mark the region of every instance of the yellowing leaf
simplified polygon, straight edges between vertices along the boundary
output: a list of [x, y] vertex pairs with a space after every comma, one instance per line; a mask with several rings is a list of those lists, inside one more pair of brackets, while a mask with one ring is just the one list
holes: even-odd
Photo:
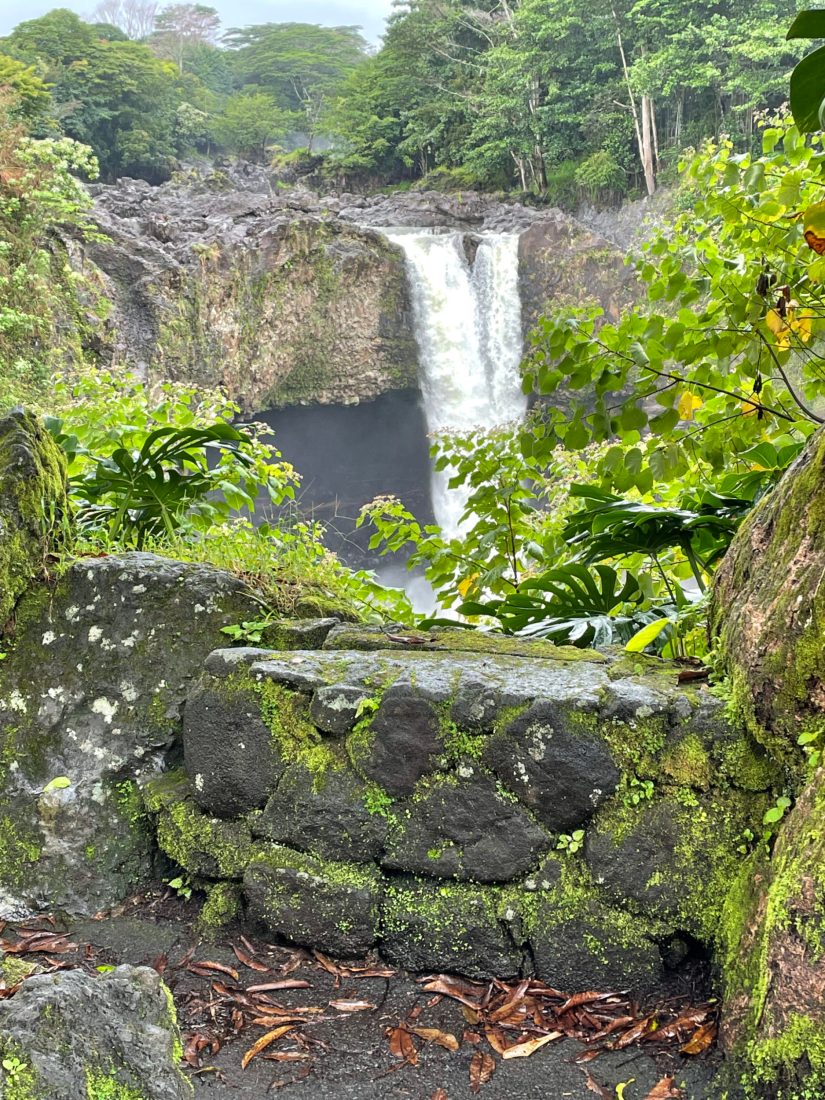
[[680, 399], [678, 405], [678, 412], [682, 420], [692, 420], [695, 411], [701, 407], [703, 403], [701, 398], [685, 390]]
[[45, 785], [44, 789], [44, 793], [56, 790], [65, 789], [71, 786], [71, 780], [65, 776], [57, 776]]
[[794, 329], [799, 338], [804, 342], [810, 340], [812, 333], [812, 326], [814, 315], [813, 310], [801, 310], [794, 326]]
[[809, 206], [804, 213], [803, 220], [804, 237], [809, 246], [819, 255], [825, 254], [825, 202], [819, 202]]
[[625, 647], [626, 652], [641, 653], [669, 624], [671, 620], [664, 618], [652, 622], [640, 629], [630, 640]]
[[480, 575], [476, 572], [460, 581], [458, 584], [458, 590], [462, 598], [466, 598], [474, 583]]
[[785, 320], [775, 308], [770, 308], [767, 313], [765, 320], [768, 328], [772, 333], [777, 334], [784, 330], [786, 326]]

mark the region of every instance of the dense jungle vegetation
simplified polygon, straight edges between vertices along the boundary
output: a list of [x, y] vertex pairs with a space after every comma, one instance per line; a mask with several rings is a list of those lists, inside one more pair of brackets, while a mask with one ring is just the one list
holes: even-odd
[[13, 87], [21, 98], [17, 109], [39, 137], [64, 135], [92, 147], [104, 180], [126, 174], [158, 182], [169, 177], [180, 157], [230, 153], [316, 173], [338, 185], [368, 187], [424, 181], [432, 187], [528, 190], [562, 204], [615, 199], [628, 194], [652, 193], [660, 179], [674, 180], [681, 149], [724, 134], [741, 150], [753, 148], [758, 114], [779, 105], [786, 96], [787, 73], [801, 51], [784, 37], [794, 7], [783, 0], [689, 4], [660, 0], [585, 3], [575, 0], [440, 4], [437, 0], [413, 0], [397, 4], [380, 49], [371, 49], [356, 27], [320, 27], [295, 22], [222, 29], [214, 8], [184, 3], [161, 7], [146, 0], [104, 0], [89, 23], [63, 8], [21, 24], [0, 43], [0, 84]]

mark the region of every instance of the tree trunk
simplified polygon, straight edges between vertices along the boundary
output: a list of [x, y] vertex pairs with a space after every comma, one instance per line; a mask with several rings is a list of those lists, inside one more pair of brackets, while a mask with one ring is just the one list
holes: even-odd
[[653, 105], [650, 97], [644, 94], [641, 101], [641, 129], [640, 154], [648, 195], [652, 196], [656, 191], [654, 145], [655, 124], [653, 118]]
[[632, 86], [618, 18], [615, 7], [611, 6], [611, 10], [614, 20], [618, 47], [621, 59], [623, 72], [635, 129], [640, 160], [644, 174], [648, 195], [652, 197], [656, 188], [653, 161], [650, 109], [650, 99], [646, 96], [642, 96], [642, 105], [643, 117], [641, 122]]

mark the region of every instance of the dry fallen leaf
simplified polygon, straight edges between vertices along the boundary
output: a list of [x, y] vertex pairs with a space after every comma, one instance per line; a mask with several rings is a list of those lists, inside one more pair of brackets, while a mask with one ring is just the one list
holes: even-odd
[[374, 1003], [362, 1000], [334, 1000], [328, 1002], [330, 1006], [343, 1013], [351, 1013], [369, 1010], [376, 1010], [377, 1006]]
[[430, 1098], [430, 1100], [448, 1100], [447, 1094], [445, 1090], [440, 1088], [435, 1091]]
[[698, 1028], [687, 1042], [680, 1048], [682, 1053], [693, 1055], [699, 1054], [706, 1050], [713, 1042], [716, 1037], [717, 1026], [714, 1020], [709, 1023], [705, 1024]]
[[646, 1096], [643, 1100], [676, 1100], [683, 1095], [682, 1090], [674, 1087], [674, 1077], [670, 1076], [666, 1076], [661, 1079]]
[[299, 1023], [306, 1025], [307, 1021], [303, 1016], [287, 1015], [280, 1015], [278, 1016], [262, 1016], [253, 1018], [251, 1022], [254, 1026], [259, 1026], [269, 1028], [270, 1030], [287, 1024], [294, 1025]]
[[554, 1031], [549, 1034], [529, 1039], [525, 1041], [514, 1044], [502, 1052], [502, 1058], [507, 1059], [519, 1057], [529, 1057], [537, 1050], [549, 1043], [563, 1037], [564, 1033], [561, 1031]]
[[458, 1051], [460, 1044], [456, 1037], [453, 1035], [435, 1028], [417, 1027], [411, 1027], [409, 1030], [417, 1036], [428, 1042], [432, 1042], [449, 1051]]
[[255, 1056], [265, 1049], [275, 1041], [293, 1029], [295, 1025], [289, 1024], [275, 1029], [265, 1034], [257, 1040], [249, 1050], [247, 1050], [242, 1059], [242, 1068], [246, 1069], [248, 1065]]
[[247, 993], [256, 993], [287, 989], [306, 989], [311, 987], [309, 982], [302, 980], [287, 979], [269, 983], [259, 984], [247, 987]]
[[240, 963], [250, 969], [260, 972], [270, 972], [271, 968], [255, 959], [251, 956], [241, 951], [235, 944], [231, 945], [233, 952]]
[[225, 974], [229, 976], [235, 981], [239, 981], [239, 973], [234, 969], [217, 962], [207, 961], [191, 962], [188, 968], [190, 972], [194, 973], [200, 976], [211, 977], [211, 972], [217, 972]]
[[614, 1100], [614, 1092], [605, 1088], [598, 1083], [588, 1071], [584, 1071], [586, 1076], [586, 1085], [588, 1090], [598, 1095], [603, 1100]]
[[390, 1042], [390, 1051], [395, 1057], [400, 1058], [411, 1065], [416, 1065], [418, 1061], [418, 1055], [410, 1033], [405, 1027], [395, 1027], [387, 1030]]
[[491, 1055], [478, 1051], [473, 1056], [469, 1067], [470, 1089], [473, 1094], [478, 1094], [482, 1086], [490, 1080], [496, 1068], [496, 1062]]

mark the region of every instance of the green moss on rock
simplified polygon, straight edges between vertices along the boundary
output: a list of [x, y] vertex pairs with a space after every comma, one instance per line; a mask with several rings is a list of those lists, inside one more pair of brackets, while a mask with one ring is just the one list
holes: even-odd
[[798, 741], [801, 734], [809, 734], [825, 742], [825, 647], [821, 641], [825, 616], [825, 586], [821, 583], [825, 565], [825, 431], [820, 430], [809, 440], [806, 450], [780, 481], [779, 485], [754, 508], [740, 529], [717, 574], [711, 608], [711, 625], [729, 682], [731, 706], [769, 753], [799, 773], [804, 760]]
[[781, 827], [772, 854], [763, 843], [744, 863], [729, 892], [720, 923], [720, 961], [724, 993], [723, 1042], [735, 1065], [740, 1067], [747, 1096], [777, 1100], [811, 1100], [825, 1093], [825, 777], [820, 770]]
[[59, 541], [67, 537], [68, 504], [65, 460], [60, 450], [32, 413], [16, 410], [0, 422], [0, 632], [10, 616], [18, 599], [42, 569], [46, 554], [57, 547]]
[[234, 919], [240, 911], [241, 893], [237, 885], [231, 882], [219, 882], [207, 887], [207, 897], [200, 914], [199, 921], [199, 926], [208, 933], [213, 933]]
[[225, 821], [205, 815], [198, 809], [177, 776], [172, 780], [163, 777], [146, 785], [146, 803], [149, 808], [157, 806], [157, 841], [161, 850], [191, 875], [213, 878], [241, 879], [245, 869], [258, 852], [249, 828], [240, 822]]

